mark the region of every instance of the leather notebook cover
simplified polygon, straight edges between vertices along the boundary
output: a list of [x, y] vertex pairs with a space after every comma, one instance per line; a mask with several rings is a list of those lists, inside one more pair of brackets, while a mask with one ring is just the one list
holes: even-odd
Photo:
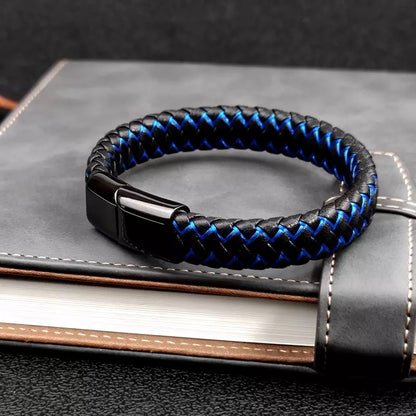
[[[329, 122], [353, 134], [374, 152], [376, 164], [382, 167], [381, 177], [389, 178], [394, 170], [398, 185], [405, 193], [416, 174], [413, 117], [416, 98], [415, 75], [361, 72], [243, 67], [236, 66], [131, 62], [91, 62], [61, 61], [48, 72], [0, 127], [0, 135], [4, 148], [0, 168], [1, 188], [0, 273], [8, 277], [63, 280], [103, 285], [117, 285], [141, 288], [317, 303], [324, 261], [315, 261], [305, 265], [264, 271], [213, 269], [185, 264], [170, 264], [144, 254], [134, 252], [116, 244], [96, 231], [86, 219], [84, 172], [90, 149], [103, 134], [123, 122], [162, 110], [196, 106], [227, 104], [257, 105], [308, 114]], [[229, 150], [225, 152], [195, 152], [185, 155], [178, 154], [149, 162], [124, 174], [123, 178], [141, 189], [170, 199], [185, 201], [195, 212], [228, 217], [266, 217], [302, 212], [321, 205], [324, 200], [338, 192], [339, 184], [324, 171], [306, 163], [281, 156]], [[37, 325], [14, 325], [5, 321], [0, 327], [0, 338], [6, 340], [126, 350], [268, 362], [279, 362], [312, 365], [314, 352], [311, 346], [285, 346], [197, 340], [108, 332], [81, 331]], [[237, 195], [233, 190], [237, 184], [245, 191]]]

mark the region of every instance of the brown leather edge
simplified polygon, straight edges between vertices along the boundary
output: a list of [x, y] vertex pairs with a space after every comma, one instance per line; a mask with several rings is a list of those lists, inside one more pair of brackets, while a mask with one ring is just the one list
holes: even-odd
[[[0, 339], [30, 343], [41, 343], [99, 348], [108, 349], [173, 354], [188, 356], [206, 357], [287, 364], [312, 365], [314, 356], [314, 348], [303, 346], [289, 346], [270, 344], [248, 343], [161, 336], [132, 334], [113, 332], [85, 330], [16, 324], [0, 323]], [[416, 357], [414, 354], [411, 365], [411, 372], [416, 372]]]
[[0, 268], [0, 275], [7, 275], [59, 280], [63, 280], [103, 285], [129, 287], [147, 289], [165, 290], [218, 295], [229, 296], [250, 297], [286, 301], [313, 303], [317, 303], [318, 299], [309, 297], [262, 292], [225, 288], [189, 285], [167, 282], [148, 281], [97, 276], [84, 275], [60, 273], [10, 268]]
[[7, 98], [1, 95], [0, 96], [0, 108], [8, 110], [12, 110], [16, 108], [18, 104], [19, 103], [15, 101]]
[[0, 323], [0, 339], [30, 343], [42, 343], [111, 349], [183, 355], [192, 356], [276, 363], [309, 365], [313, 363], [313, 347], [303, 347], [276, 345], [272, 344], [246, 343], [224, 341], [196, 339], [173, 337], [132, 334], [50, 327], [35, 326], [16, 324]]

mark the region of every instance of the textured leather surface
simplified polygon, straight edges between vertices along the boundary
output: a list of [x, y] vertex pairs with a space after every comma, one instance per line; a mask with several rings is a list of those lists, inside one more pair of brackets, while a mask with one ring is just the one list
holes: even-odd
[[310, 372], [261, 367], [236, 367], [226, 363], [215, 365], [199, 361], [183, 364], [170, 359], [166, 361], [159, 357], [155, 360], [130, 358], [125, 354], [118, 357], [101, 355], [88, 356], [84, 351], [82, 355], [71, 354], [69, 350], [58, 352], [54, 349], [44, 352], [14, 351], [11, 344], [10, 349], [0, 353], [1, 392], [0, 413], [10, 415], [109, 415], [237, 415], [310, 415], [319, 414], [359, 416], [364, 415], [411, 415], [415, 413], [416, 402], [415, 383], [385, 384], [334, 381], [318, 377]]
[[[316, 296], [321, 261], [293, 269], [262, 272], [255, 277], [240, 277], [239, 274], [253, 276], [252, 271], [246, 270], [236, 275], [233, 271], [205, 269], [212, 273], [207, 274], [191, 272], [202, 267], [191, 267], [187, 264], [173, 265], [119, 246], [103, 236], [89, 224], [85, 214], [84, 169], [91, 147], [102, 133], [125, 119], [167, 108], [201, 104], [201, 95], [207, 104], [220, 102], [273, 103], [276, 99], [268, 91], [258, 88], [256, 72], [249, 69], [241, 74], [241, 81], [246, 87], [242, 92], [235, 84], [235, 68], [204, 66], [206, 73], [202, 73], [197, 65], [167, 65], [126, 63], [112, 64], [72, 62], [48, 76], [49, 84], [25, 109], [2, 135], [2, 141], [10, 138], [9, 151], [16, 154], [28, 170], [15, 170], [13, 158], [6, 158], [0, 168], [3, 202], [0, 207], [0, 215], [5, 219], [0, 234], [3, 243], [0, 256], [1, 266], [105, 276], [118, 276], [145, 279], [177, 280], [186, 283]], [[306, 163], [272, 155], [230, 150], [223, 152], [180, 154], [149, 162], [123, 175], [124, 179], [144, 190], [187, 202], [198, 211], [220, 216], [264, 217], [293, 214], [293, 206], [300, 212], [312, 209], [337, 192], [335, 181], [324, 172]], [[261, 69], [277, 83], [280, 74]], [[304, 179], [312, 174], [317, 181], [307, 185]], [[238, 185], [242, 191], [237, 194], [229, 194]], [[29, 140], [13, 140], [16, 136]], [[176, 268], [178, 272], [161, 269]], [[247, 99], [250, 90], [254, 98]], [[9, 172], [13, 169], [15, 174], [10, 178]], [[9, 120], [5, 120], [4, 126], [9, 126]], [[299, 190], [292, 193], [293, 185]], [[258, 182], [264, 186], [260, 192]], [[53, 116], [43, 117], [53, 111]], [[272, 194], [265, 189], [275, 190]], [[135, 93], [140, 90], [140, 98]]]
[[[413, 221], [405, 216], [394, 213], [377, 212], [367, 233], [352, 245], [325, 262], [321, 284], [315, 354], [315, 364], [318, 371], [335, 374], [339, 377], [348, 375], [373, 377], [400, 378], [408, 375], [414, 346], [415, 310], [413, 306], [412, 271]], [[406, 200], [412, 196], [413, 187], [401, 163], [389, 156], [375, 155], [375, 161], [378, 167], [380, 194], [395, 199]]]
[[[27, 169], [16, 169], [14, 157], [3, 157], [0, 169], [0, 188], [2, 192], [1, 216], [3, 220], [0, 236], [2, 243], [0, 265], [73, 273], [119, 276], [147, 279], [178, 279], [191, 283], [229, 286], [312, 296], [318, 295], [317, 281], [321, 270], [321, 262], [311, 262], [303, 266], [274, 271], [260, 272], [263, 279], [238, 277], [224, 270], [228, 275], [165, 271], [151, 267], [173, 267], [153, 258], [140, 255], [119, 246], [95, 231], [86, 219], [83, 178], [85, 162], [97, 137], [121, 121], [168, 108], [188, 106], [240, 103], [292, 109], [305, 114], [312, 113], [351, 132], [371, 149], [397, 150], [409, 164], [415, 159], [415, 149], [406, 145], [413, 137], [411, 118], [403, 116], [396, 122], [400, 115], [411, 114], [416, 92], [411, 88], [413, 75], [353, 72], [171, 64], [73, 62], [57, 68], [48, 78], [50, 82], [44, 90], [29, 97], [30, 103], [3, 123], [1, 139], [8, 140], [8, 152], [19, 155], [19, 163]], [[336, 183], [324, 172], [300, 161], [263, 154], [253, 154], [231, 150], [225, 154], [217, 152], [172, 155], [168, 158], [149, 162], [124, 175], [125, 180], [147, 191], [187, 202], [196, 210], [210, 215], [256, 217], [291, 214], [296, 206], [299, 213], [318, 206], [332, 194], [337, 194]], [[400, 100], [400, 105], [386, 112], [385, 101], [391, 103]], [[229, 195], [230, 190], [239, 185], [242, 189], [241, 193]], [[177, 269], [194, 269], [186, 265], [178, 265]], [[323, 90], [326, 98], [318, 100]], [[395, 140], [393, 149], [391, 137], [401, 138]], [[247, 269], [242, 275], [253, 275]], [[265, 190], [259, 192], [259, 182]], [[299, 192], [291, 192], [294, 185]], [[246, 198], [255, 193], [257, 198]]]
[[[5, 190], [0, 208], [3, 223], [0, 232], [3, 248], [11, 253], [64, 256], [70, 246], [72, 255], [84, 260], [87, 253], [96, 261], [107, 257], [116, 262], [131, 262], [138, 259], [97, 234], [87, 237], [87, 220], [77, 207], [83, 205], [83, 168], [93, 139], [118, 123], [122, 117], [128, 121], [139, 114], [168, 108], [205, 103], [214, 105], [220, 102], [284, 107], [320, 116], [353, 133], [371, 149], [399, 152], [409, 168], [411, 177], [416, 178], [416, 158], [414, 118], [416, 95], [416, 75], [381, 73], [187, 65], [123, 63], [84, 63], [69, 64], [1, 136], [1, 140], [9, 139], [28, 168], [17, 170], [15, 158], [3, 157], [0, 166], [0, 184]], [[266, 373], [263, 369], [254, 373], [228, 367], [199, 369], [189, 361], [181, 366], [162, 365], [160, 361], [118, 360], [114, 357], [90, 358], [82, 356], [25, 353], [14, 347], [1, 353], [0, 370], [2, 385], [0, 407], [5, 414], [174, 414], [237, 414], [296, 414], [401, 415], [415, 413], [416, 401], [415, 385], [408, 383], [398, 385], [346, 384], [281, 370]], [[196, 154], [171, 156], [176, 160], [160, 160], [127, 178], [136, 185], [172, 198], [185, 197], [194, 205], [206, 210], [215, 199], [192, 191], [211, 182], [224, 185], [221, 196], [236, 183], [246, 183], [248, 193], [272, 177], [280, 192], [259, 194], [258, 204], [237, 215], [268, 215], [271, 207], [289, 215], [296, 203], [300, 210], [312, 207], [337, 191], [325, 173], [301, 163], [283, 158], [277, 164], [274, 157], [262, 160], [240, 153], [227, 160], [227, 169], [221, 155], [201, 156]], [[42, 259], [3, 255], [3, 262], [25, 267], [81, 270], [71, 262], [49, 261]], [[178, 189], [164, 181], [167, 172], [178, 177], [193, 166], [200, 176], [197, 184], [186, 183]], [[218, 214], [229, 215], [243, 205], [243, 194], [215, 207]], [[293, 200], [289, 194], [291, 180], [300, 187], [306, 179], [315, 178], [297, 194], [298, 200]], [[305, 279], [303, 266], [277, 275], [288, 278]], [[30, 136], [44, 139], [45, 147], [40, 148], [34, 139], [22, 146], [17, 139]], [[117, 267], [95, 265], [104, 273], [120, 274]], [[40, 189], [57, 187], [61, 192], [41, 196]], [[53, 162], [57, 157], [68, 175], [62, 177]], [[259, 178], [256, 184], [247, 180], [254, 169]], [[91, 247], [78, 244], [84, 240], [98, 244]], [[77, 148], [65, 146], [72, 140], [76, 140]], [[303, 291], [317, 285], [303, 284]], [[52, 146], [60, 138], [62, 148]], [[41, 220], [47, 210], [50, 220]], [[134, 85], [143, 86], [139, 95]], [[38, 231], [43, 230], [35, 239], [32, 231]], [[69, 131], [58, 129], [63, 123]], [[21, 200], [21, 194], [27, 195], [28, 200]], [[83, 120], [87, 111], [90, 120]]]

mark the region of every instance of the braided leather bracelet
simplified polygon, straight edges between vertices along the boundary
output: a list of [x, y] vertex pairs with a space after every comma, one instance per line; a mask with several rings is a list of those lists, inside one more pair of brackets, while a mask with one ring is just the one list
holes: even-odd
[[[152, 115], [121, 125], [98, 141], [89, 158], [86, 174], [87, 190], [87, 214], [90, 221], [97, 229], [124, 245], [146, 251], [173, 262], [185, 261], [215, 267], [263, 269], [269, 267], [281, 268], [293, 264], [302, 264], [309, 260], [322, 258], [351, 243], [369, 224], [375, 209], [377, 196], [377, 175], [371, 155], [363, 145], [352, 136], [325, 122], [293, 113], [263, 108], [217, 106], [204, 108], [189, 108]], [[135, 165], [167, 154], [197, 150], [224, 149], [228, 148], [256, 150], [296, 157], [322, 167], [346, 185], [347, 189], [344, 193], [327, 201], [322, 207], [303, 214], [265, 219], [227, 219], [208, 217], [190, 212], [184, 204], [166, 200], [133, 188], [116, 177]]]

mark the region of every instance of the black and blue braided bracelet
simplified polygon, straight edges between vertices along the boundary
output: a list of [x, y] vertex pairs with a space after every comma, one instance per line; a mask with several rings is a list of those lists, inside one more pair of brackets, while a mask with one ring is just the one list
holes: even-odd
[[[256, 107], [220, 106], [201, 108], [188, 108], [151, 115], [122, 125], [106, 134], [95, 146], [89, 158], [86, 172], [87, 194], [87, 214], [90, 221], [96, 228], [124, 245], [146, 251], [173, 262], [185, 261], [215, 267], [264, 269], [269, 267], [280, 268], [325, 257], [348, 245], [363, 232], [370, 222], [375, 209], [377, 196], [377, 174], [371, 155], [358, 140], [325, 122], [293, 113]], [[299, 158], [323, 168], [345, 184], [346, 191], [318, 208], [302, 214], [266, 219], [227, 219], [205, 216], [190, 212], [186, 205], [161, 198], [133, 188], [117, 176], [137, 164], [168, 154], [198, 150], [225, 149], [229, 148], [262, 151]]]

